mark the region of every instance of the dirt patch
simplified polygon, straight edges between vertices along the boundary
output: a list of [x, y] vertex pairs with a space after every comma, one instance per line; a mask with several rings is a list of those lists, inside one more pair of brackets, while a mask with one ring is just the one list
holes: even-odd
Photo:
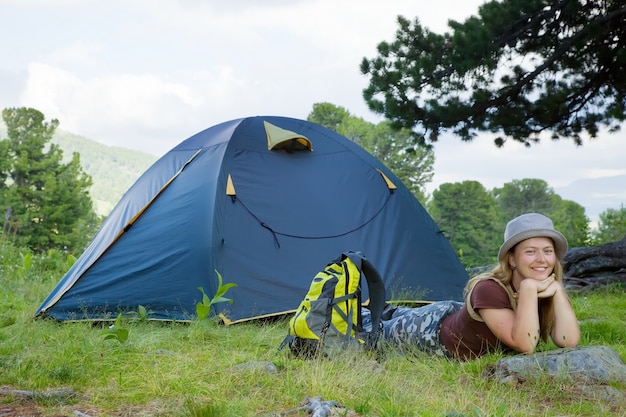
[[[0, 417], [41, 417], [42, 415], [34, 404], [27, 401], [21, 401], [10, 405], [4, 404], [0, 405]], [[58, 415], [57, 417], [66, 417]]]
[[63, 388], [40, 392], [35, 391], [22, 390], [4, 386], [0, 388], [0, 417], [68, 417], [62, 414], [46, 412], [46, 408], [44, 404], [51, 402], [58, 404], [63, 404], [69, 401], [74, 402], [80, 398], [73, 390]]

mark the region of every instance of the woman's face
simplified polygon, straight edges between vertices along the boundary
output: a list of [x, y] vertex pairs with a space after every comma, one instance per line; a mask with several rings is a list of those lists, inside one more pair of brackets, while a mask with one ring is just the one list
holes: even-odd
[[534, 237], [523, 241], [517, 244], [509, 259], [509, 263], [513, 268], [515, 273], [519, 274], [522, 279], [526, 278], [538, 280], [543, 280], [552, 274], [556, 261], [556, 255], [552, 239], [545, 237]]

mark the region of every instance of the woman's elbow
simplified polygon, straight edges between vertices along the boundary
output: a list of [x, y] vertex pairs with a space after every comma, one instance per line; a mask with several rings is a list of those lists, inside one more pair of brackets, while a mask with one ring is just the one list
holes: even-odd
[[527, 354], [529, 355], [534, 353], [535, 351], [535, 346], [531, 346], [533, 347], [529, 347], [521, 348], [517, 349], [518, 352], [522, 354]]
[[532, 343], [532, 341], [528, 341], [528, 342], [521, 343], [517, 343], [510, 347], [516, 351], [522, 354], [530, 354], [534, 353], [537, 344], [536, 343]]
[[572, 335], [568, 337], [564, 336], [555, 340], [554, 341], [556, 345], [562, 348], [574, 348], [578, 346], [580, 340], [580, 336], [578, 335]]

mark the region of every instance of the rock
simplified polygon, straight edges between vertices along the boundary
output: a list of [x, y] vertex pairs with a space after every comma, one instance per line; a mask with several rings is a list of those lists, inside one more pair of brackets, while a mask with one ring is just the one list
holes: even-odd
[[626, 393], [610, 385], [612, 383], [626, 384], [626, 366], [617, 352], [606, 346], [590, 346], [570, 349], [560, 349], [528, 355], [518, 355], [499, 360], [487, 373], [501, 383], [514, 384], [523, 381], [544, 378], [548, 376], [560, 381], [566, 381], [576, 384], [581, 393], [588, 398], [600, 399], [615, 404], [626, 405]]
[[158, 349], [153, 353], [156, 355], [175, 355], [176, 353], [172, 351], [164, 349]]
[[619, 241], [596, 246], [588, 247], [570, 248], [563, 259], [562, 263], [566, 275], [573, 276], [587, 276], [599, 271], [613, 271], [626, 268], [626, 237]]
[[589, 346], [570, 349], [561, 349], [545, 352], [541, 352], [530, 355], [518, 355], [502, 359], [497, 362], [493, 371], [493, 375], [497, 380], [508, 381], [514, 379], [521, 380], [549, 376], [556, 379], [570, 381], [583, 384], [595, 384], [626, 383], [626, 366], [617, 352], [607, 346]]
[[592, 289], [614, 283], [619, 283], [626, 284], [626, 237], [619, 241], [592, 247], [571, 248], [565, 256], [562, 262], [565, 277], [564, 282], [568, 290], [572, 290], [576, 291]]
[[608, 403], [619, 404], [626, 404], [626, 396], [619, 390], [611, 386], [605, 385], [581, 385], [579, 388], [584, 395], [588, 398], [600, 399], [601, 400]]
[[52, 400], [58, 402], [63, 402], [76, 399], [82, 396], [70, 388], [65, 388], [51, 389], [44, 391], [33, 391], [4, 388], [0, 388], [0, 395], [8, 395], [20, 398]]
[[278, 373], [278, 369], [276, 365], [271, 362], [267, 361], [253, 361], [237, 365], [233, 368], [236, 370], [251, 371], [258, 371], [266, 373]]

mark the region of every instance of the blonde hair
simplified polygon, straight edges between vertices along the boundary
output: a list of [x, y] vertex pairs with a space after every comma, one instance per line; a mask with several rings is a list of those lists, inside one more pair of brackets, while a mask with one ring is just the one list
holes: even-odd
[[[513, 310], [517, 310], [517, 295], [513, 290], [512, 285], [513, 271], [508, 262], [508, 256], [503, 256], [503, 259], [491, 271], [485, 272], [471, 278], [466, 285], [464, 292], [464, 298], [466, 307], [471, 317], [478, 321], [484, 321], [471, 305], [471, 294], [477, 283], [485, 280], [490, 279], [496, 282], [506, 291]], [[539, 313], [540, 335], [541, 339], [546, 342], [553, 326], [555, 318], [554, 309], [552, 298], [539, 299]], [[563, 268], [560, 262], [557, 261], [552, 272], [556, 281], [562, 282], [563, 278]], [[513, 251], [515, 247], [510, 249], [509, 254]]]

